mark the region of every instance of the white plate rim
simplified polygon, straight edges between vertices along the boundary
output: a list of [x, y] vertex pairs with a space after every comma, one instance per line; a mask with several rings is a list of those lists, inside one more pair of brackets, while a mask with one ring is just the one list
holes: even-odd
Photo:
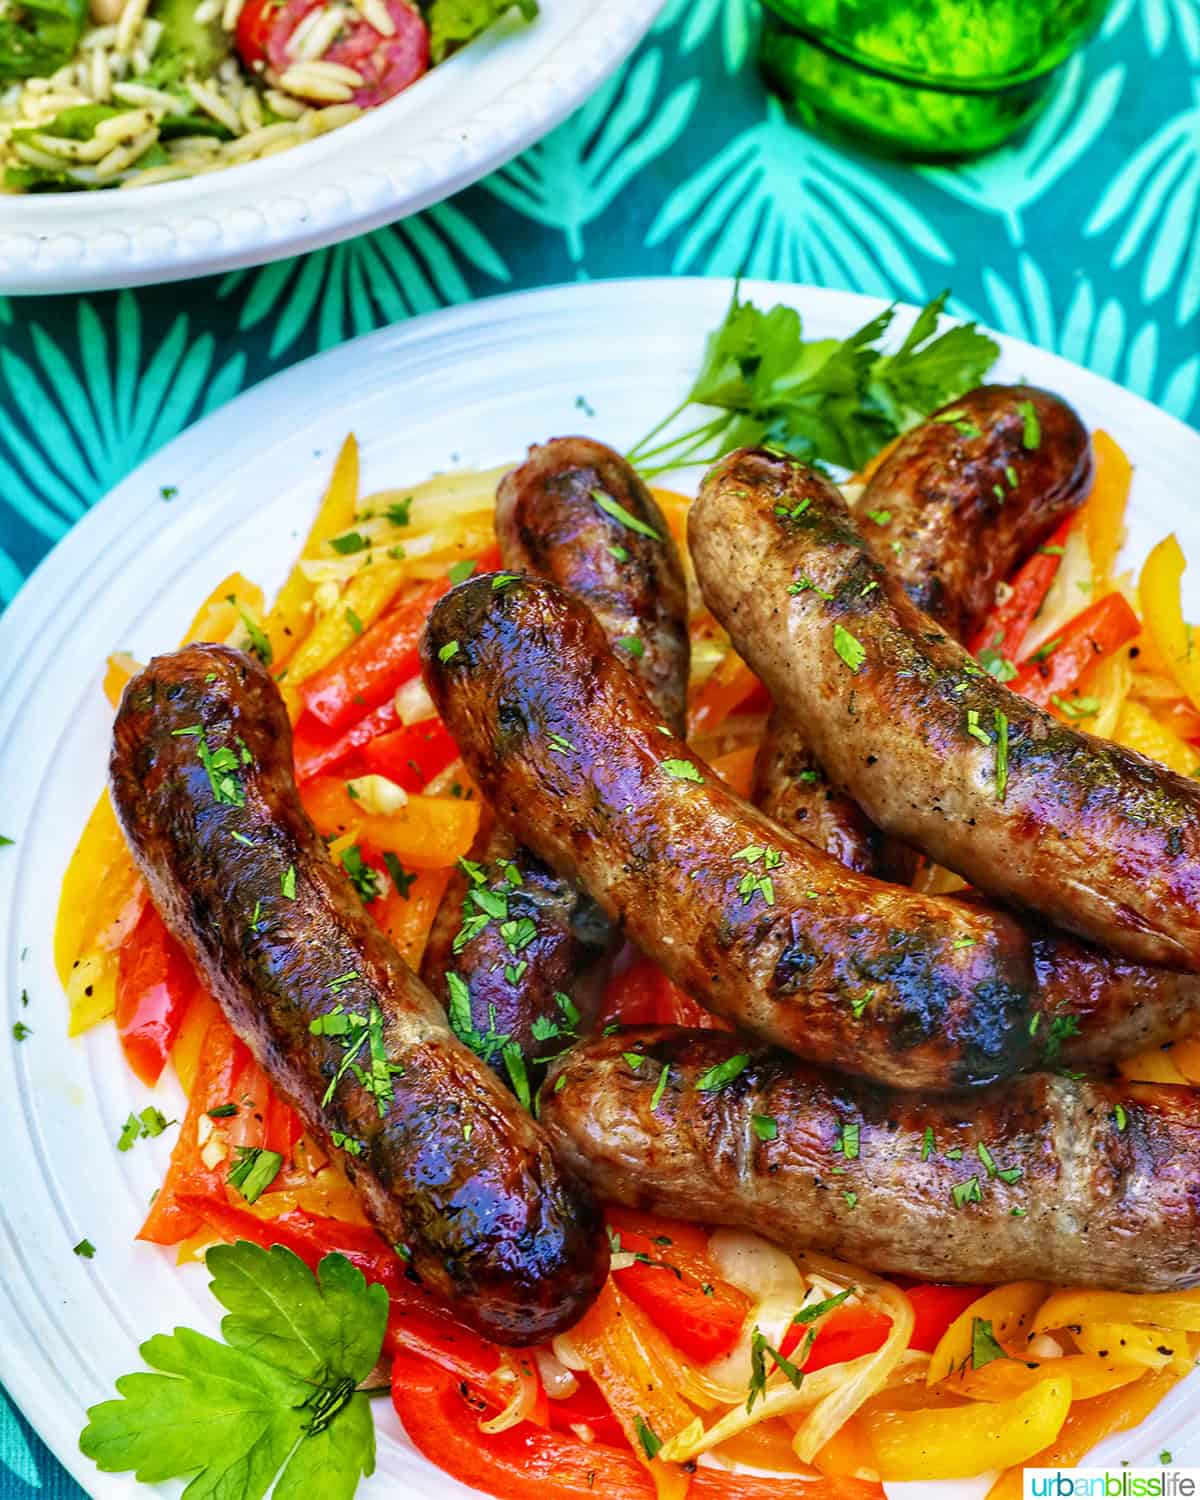
[[[550, 318], [569, 328], [584, 310], [594, 322], [620, 327], [641, 326], [636, 309], [709, 327], [729, 300], [731, 281], [695, 278], [644, 278], [563, 286], [510, 294], [444, 310], [367, 335], [277, 374], [195, 425], [138, 468], [91, 510], [36, 568], [0, 620], [0, 706], [33, 701], [30, 685], [44, 678], [62, 637], [47, 628], [42, 602], [52, 583], [85, 583], [105, 540], [155, 511], [160, 488], [184, 472], [222, 462], [221, 432], [230, 425], [258, 432], [282, 411], [301, 422], [328, 377], [330, 385], [343, 362], [360, 363], [368, 356], [397, 361], [420, 347], [464, 340], [495, 349], [497, 327], [517, 328]], [[77, 1450], [78, 1416], [56, 1397], [53, 1366], [27, 1358], [21, 1344], [20, 1294], [40, 1290], [30, 1276], [27, 1287], [13, 1285], [10, 1249], [14, 1241], [0, 1193], [0, 1330], [0, 1380], [54, 1455], [90, 1495], [128, 1495], [140, 1489], [128, 1475], [100, 1475]], [[1100, 405], [1117, 402], [1146, 454], [1162, 456], [1173, 473], [1194, 475], [1200, 465], [1200, 433], [1109, 381], [1021, 341], [996, 335], [1005, 353], [1034, 379], [1064, 391], [1074, 403]], [[743, 282], [742, 295], [763, 305], [781, 299], [800, 307], [809, 323], [821, 320], [848, 331], [879, 311], [881, 300], [857, 294], [763, 282]], [[17, 1017], [16, 929], [9, 930], [17, 892], [13, 865], [0, 862], [0, 960], [5, 966], [2, 1038]], [[18, 1094], [19, 1048], [0, 1042], [0, 1122], [8, 1116], [10, 1146], [22, 1124], [32, 1140], [32, 1126], [11, 1111]], [[5, 831], [21, 842], [30, 813], [18, 790], [5, 814]], [[0, 720], [0, 769], [19, 751], [15, 722]], [[111, 586], [121, 559], [116, 557], [109, 573], [95, 581], [96, 594]], [[338, 426], [345, 431], [347, 419], [338, 413]], [[461, 1493], [447, 1480], [447, 1493]]]
[[0, 195], [0, 295], [88, 292], [153, 284], [228, 271], [308, 252], [394, 222], [444, 200], [497, 169], [553, 129], [612, 73], [648, 31], [666, 0], [542, 0], [543, 14], [529, 26], [512, 17], [442, 64], [399, 96], [334, 132], [272, 157], [193, 178], [130, 191]]

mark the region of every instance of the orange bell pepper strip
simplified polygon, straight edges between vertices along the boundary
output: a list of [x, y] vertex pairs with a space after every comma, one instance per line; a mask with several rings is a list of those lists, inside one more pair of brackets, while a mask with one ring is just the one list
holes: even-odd
[[[499, 1433], [485, 1434], [479, 1429], [481, 1399], [463, 1391], [450, 1373], [427, 1361], [399, 1354], [392, 1365], [392, 1398], [395, 1409], [412, 1442], [433, 1464], [460, 1482], [502, 1500], [655, 1500], [655, 1485], [646, 1468], [628, 1451], [523, 1423]], [[879, 1484], [846, 1478], [770, 1479], [700, 1467], [691, 1478], [688, 1500], [885, 1500]]]
[[335, 776], [322, 776], [305, 783], [300, 790], [304, 807], [321, 835], [339, 837], [352, 834], [381, 850], [393, 853], [407, 866], [432, 869], [450, 867], [469, 851], [477, 829], [480, 815], [478, 802], [452, 797], [414, 796], [399, 811], [385, 816], [368, 813], [346, 790], [346, 782]]
[[140, 1081], [152, 1087], [159, 1079], [189, 1007], [200, 987], [190, 960], [168, 932], [154, 907], [147, 904], [134, 930], [120, 947], [116, 996], [116, 1027], [126, 1059]]
[[1016, 661], [1023, 641], [1039, 611], [1059, 570], [1062, 549], [1075, 517], [1071, 517], [1062, 522], [1046, 543], [1022, 564], [1010, 580], [1010, 591], [1003, 603], [996, 604], [968, 647], [976, 657], [985, 651], [1012, 663]]
[[757, 746], [750, 745], [740, 747], [723, 756], [715, 757], [710, 763], [713, 769], [732, 790], [742, 797], [749, 798], [752, 790], [754, 766], [757, 755]]
[[762, 694], [765, 707], [765, 691], [757, 678], [734, 651], [730, 650], [699, 688], [688, 710], [687, 738], [693, 741], [704, 735], [713, 733], [733, 712], [756, 694]]
[[697, 1363], [706, 1364], [730, 1351], [737, 1342], [751, 1308], [751, 1300], [738, 1288], [723, 1280], [707, 1251], [707, 1236], [693, 1227], [617, 1209], [608, 1211], [609, 1231], [619, 1238], [620, 1250], [640, 1257], [634, 1265], [611, 1272], [617, 1288], [643, 1311], [681, 1352]]
[[1008, 686], [1042, 707], [1046, 707], [1076, 687], [1084, 671], [1096, 661], [1115, 652], [1139, 635], [1141, 624], [1122, 594], [1114, 592], [1095, 602], [1066, 625], [1060, 634], [1022, 665]]
[[1132, 465], [1124, 452], [1107, 432], [1098, 429], [1092, 435], [1094, 478], [1090, 495], [1078, 514], [1078, 522], [1086, 537], [1094, 576], [1101, 581], [1110, 579], [1124, 539], [1126, 509], [1132, 481]]

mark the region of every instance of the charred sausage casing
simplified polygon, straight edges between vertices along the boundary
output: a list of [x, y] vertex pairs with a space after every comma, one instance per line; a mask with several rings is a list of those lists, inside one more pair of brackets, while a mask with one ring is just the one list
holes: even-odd
[[416, 1274], [487, 1336], [512, 1345], [539, 1342], [576, 1322], [604, 1279], [609, 1255], [589, 1196], [556, 1163], [539, 1128], [479, 1061], [451, 1035], [439, 1007], [363, 909], [301, 807], [292, 778], [290, 728], [278, 690], [264, 668], [247, 655], [220, 646], [195, 646], [156, 659], [126, 688], [114, 729], [110, 782], [117, 815], [159, 912], [278, 1091], [353, 1180], [375, 1225], [390, 1243], [407, 1245]]
[[946, 1088], [989, 1080], [1028, 1067], [1035, 1056], [1032, 955], [1026, 934], [1014, 919], [881, 884], [853, 873], [770, 822], [734, 794], [671, 733], [607, 643], [596, 621], [574, 598], [541, 579], [473, 578], [437, 603], [421, 647], [430, 692], [497, 816], [555, 869], [581, 883], [630, 938], [694, 998], [743, 1027], [806, 1055], [903, 1086]]
[[1180, 1290], [1200, 1283], [1200, 1199], [1194, 1173], [1200, 1154], [1200, 1091], [1172, 1086], [1075, 1082], [1043, 1073], [959, 1097], [922, 1100], [834, 1077], [782, 1053], [719, 1034], [668, 1028], [635, 1029], [584, 1043], [563, 1058], [541, 1094], [541, 1118], [556, 1149], [606, 1199], [686, 1219], [751, 1229], [794, 1251], [812, 1249], [918, 1280], [994, 1283], [1029, 1279], [1147, 1293]]
[[1142, 756], [1060, 723], [989, 676], [927, 616], [921, 614], [865, 545], [836, 489], [814, 470], [766, 451], [742, 450], [725, 457], [707, 477], [688, 521], [691, 550], [707, 603], [779, 703], [801, 720], [824, 771], [885, 831], [914, 845], [996, 899], [1037, 912], [1050, 922], [1138, 961], [1200, 972], [1200, 786]]
[[[1056, 395], [1028, 386], [980, 386], [947, 405], [896, 443], [872, 476], [856, 508], [865, 540], [914, 601], [964, 646], [973, 640], [994, 604], [996, 586], [1086, 499], [1094, 470], [1088, 434], [1074, 410]], [[906, 884], [912, 877], [915, 854], [905, 845], [884, 836], [849, 796], [828, 781], [802, 728], [782, 704], [773, 711], [756, 761], [753, 800], [767, 815], [858, 870]]]
[[[545, 1065], [571, 1035], [588, 1029], [597, 1011], [618, 937], [599, 907], [573, 884], [561, 878], [502, 826], [485, 828], [446, 890], [422, 961], [422, 978], [446, 1006], [455, 1029], [522, 1094], [541, 1079]], [[630, 465], [615, 451], [589, 438], [568, 436], [532, 448], [525, 463], [505, 476], [499, 487], [495, 523], [504, 569], [549, 577], [583, 599], [668, 723], [681, 730], [685, 712], [689, 656], [687, 595], [681, 559], [657, 503]], [[631, 529], [613, 516], [616, 509], [635, 520], [639, 529]]]

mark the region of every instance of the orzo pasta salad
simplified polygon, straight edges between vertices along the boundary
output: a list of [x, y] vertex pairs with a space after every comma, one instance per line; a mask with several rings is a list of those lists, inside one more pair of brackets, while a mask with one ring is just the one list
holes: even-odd
[[145, 186], [180, 179], [276, 154], [324, 133], [391, 99], [511, 9], [532, 20], [538, 9], [532, 0], [329, 0], [0, 0], [0, 190], [9, 193]]

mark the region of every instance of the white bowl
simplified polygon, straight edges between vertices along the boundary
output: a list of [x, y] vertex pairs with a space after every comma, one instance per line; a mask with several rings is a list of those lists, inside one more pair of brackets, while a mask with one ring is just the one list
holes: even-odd
[[664, 0], [541, 0], [541, 13], [531, 25], [511, 16], [391, 101], [330, 134], [272, 157], [193, 178], [140, 189], [0, 196], [0, 295], [102, 290], [187, 278], [265, 262], [315, 249], [400, 219], [463, 189], [512, 158], [557, 125], [617, 67], [649, 28]]

